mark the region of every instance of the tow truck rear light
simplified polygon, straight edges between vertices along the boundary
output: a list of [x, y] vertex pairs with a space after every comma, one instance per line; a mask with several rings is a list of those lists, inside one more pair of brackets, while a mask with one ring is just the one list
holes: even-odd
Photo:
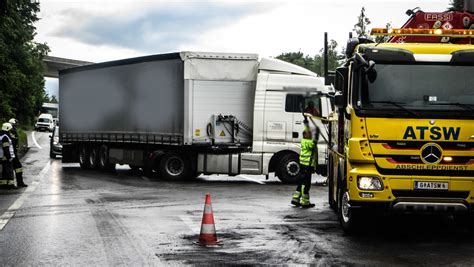
[[381, 28], [373, 28], [371, 31], [371, 35], [378, 36], [440, 36], [464, 38], [469, 37], [474, 37], [474, 30], [462, 29], [453, 29], [449, 30], [441, 29], [423, 29], [407, 28], [401, 29], [395, 28], [391, 29]]

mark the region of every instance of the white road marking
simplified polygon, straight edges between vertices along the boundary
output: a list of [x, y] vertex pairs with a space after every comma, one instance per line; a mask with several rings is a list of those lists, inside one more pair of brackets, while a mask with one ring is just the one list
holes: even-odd
[[199, 226], [194, 223], [190, 217], [191, 216], [182, 215], [178, 217], [188, 226], [188, 227], [194, 234], [198, 235], [200, 233], [200, 229]]
[[46, 174], [49, 170], [51, 164], [50, 160], [46, 165], [41, 171], [37, 177], [39, 177], [33, 181], [16, 201], [0, 216], [0, 231], [3, 230], [3, 229], [13, 216], [15, 215], [16, 211], [20, 209], [24, 202], [29, 196], [36, 188], [39, 183], [39, 182]]
[[250, 177], [249, 177], [245, 175], [237, 175], [240, 177], [253, 182], [260, 184], [265, 184], [265, 182], [259, 181]]
[[35, 131], [32, 131], [32, 139], [34, 143], [37, 148], [42, 149], [42, 148], [37, 142], [35, 136]]

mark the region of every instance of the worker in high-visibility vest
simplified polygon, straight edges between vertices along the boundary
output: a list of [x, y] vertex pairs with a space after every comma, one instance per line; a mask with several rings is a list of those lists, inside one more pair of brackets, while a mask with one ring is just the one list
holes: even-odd
[[0, 151], [0, 158], [2, 169], [2, 176], [0, 179], [0, 186], [4, 187], [8, 187], [15, 188], [15, 183], [12, 166], [12, 162], [15, 157], [13, 145], [13, 142], [9, 134], [9, 133], [13, 127], [10, 123], [3, 123], [0, 133], [0, 137], [2, 148]]
[[16, 175], [16, 178], [17, 186], [21, 187], [25, 187], [29, 186], [25, 184], [23, 180], [23, 170], [22, 165], [18, 156], [19, 142], [19, 138], [18, 133], [16, 127], [18, 123], [17, 119], [13, 118], [8, 121], [12, 125], [12, 129], [10, 131], [10, 136], [12, 140], [13, 144], [14, 152], [15, 156], [12, 162], [13, 168]]
[[311, 208], [316, 205], [310, 202], [309, 192], [311, 185], [311, 181], [312, 173], [315, 171], [317, 162], [317, 135], [318, 137], [317, 128], [313, 139], [312, 133], [307, 119], [305, 115], [304, 124], [305, 130], [304, 128], [303, 137], [301, 140], [301, 150], [299, 159], [300, 167], [300, 174], [298, 178], [298, 184], [296, 190], [293, 195], [291, 202], [291, 204], [305, 208]]

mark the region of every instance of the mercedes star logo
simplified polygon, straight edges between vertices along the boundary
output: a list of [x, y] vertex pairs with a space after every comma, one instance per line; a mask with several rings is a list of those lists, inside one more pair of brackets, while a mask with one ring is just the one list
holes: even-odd
[[434, 143], [429, 143], [424, 145], [421, 149], [421, 160], [426, 164], [438, 164], [442, 159], [442, 148], [438, 145]]

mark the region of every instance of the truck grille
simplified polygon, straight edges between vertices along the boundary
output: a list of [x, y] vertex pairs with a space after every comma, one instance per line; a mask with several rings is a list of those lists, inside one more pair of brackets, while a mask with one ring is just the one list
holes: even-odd
[[460, 199], [465, 199], [469, 196], [470, 192], [468, 191], [430, 191], [408, 190], [393, 190], [392, 192], [394, 196], [398, 198], [402, 197], [413, 198], [439, 198]]
[[[406, 149], [419, 150], [424, 145], [429, 142], [423, 141], [375, 141], [378, 143], [383, 143], [383, 146], [387, 149]], [[443, 150], [454, 150], [465, 151], [474, 150], [474, 142], [435, 142], [441, 146]], [[373, 140], [372, 142], [376, 143]]]

